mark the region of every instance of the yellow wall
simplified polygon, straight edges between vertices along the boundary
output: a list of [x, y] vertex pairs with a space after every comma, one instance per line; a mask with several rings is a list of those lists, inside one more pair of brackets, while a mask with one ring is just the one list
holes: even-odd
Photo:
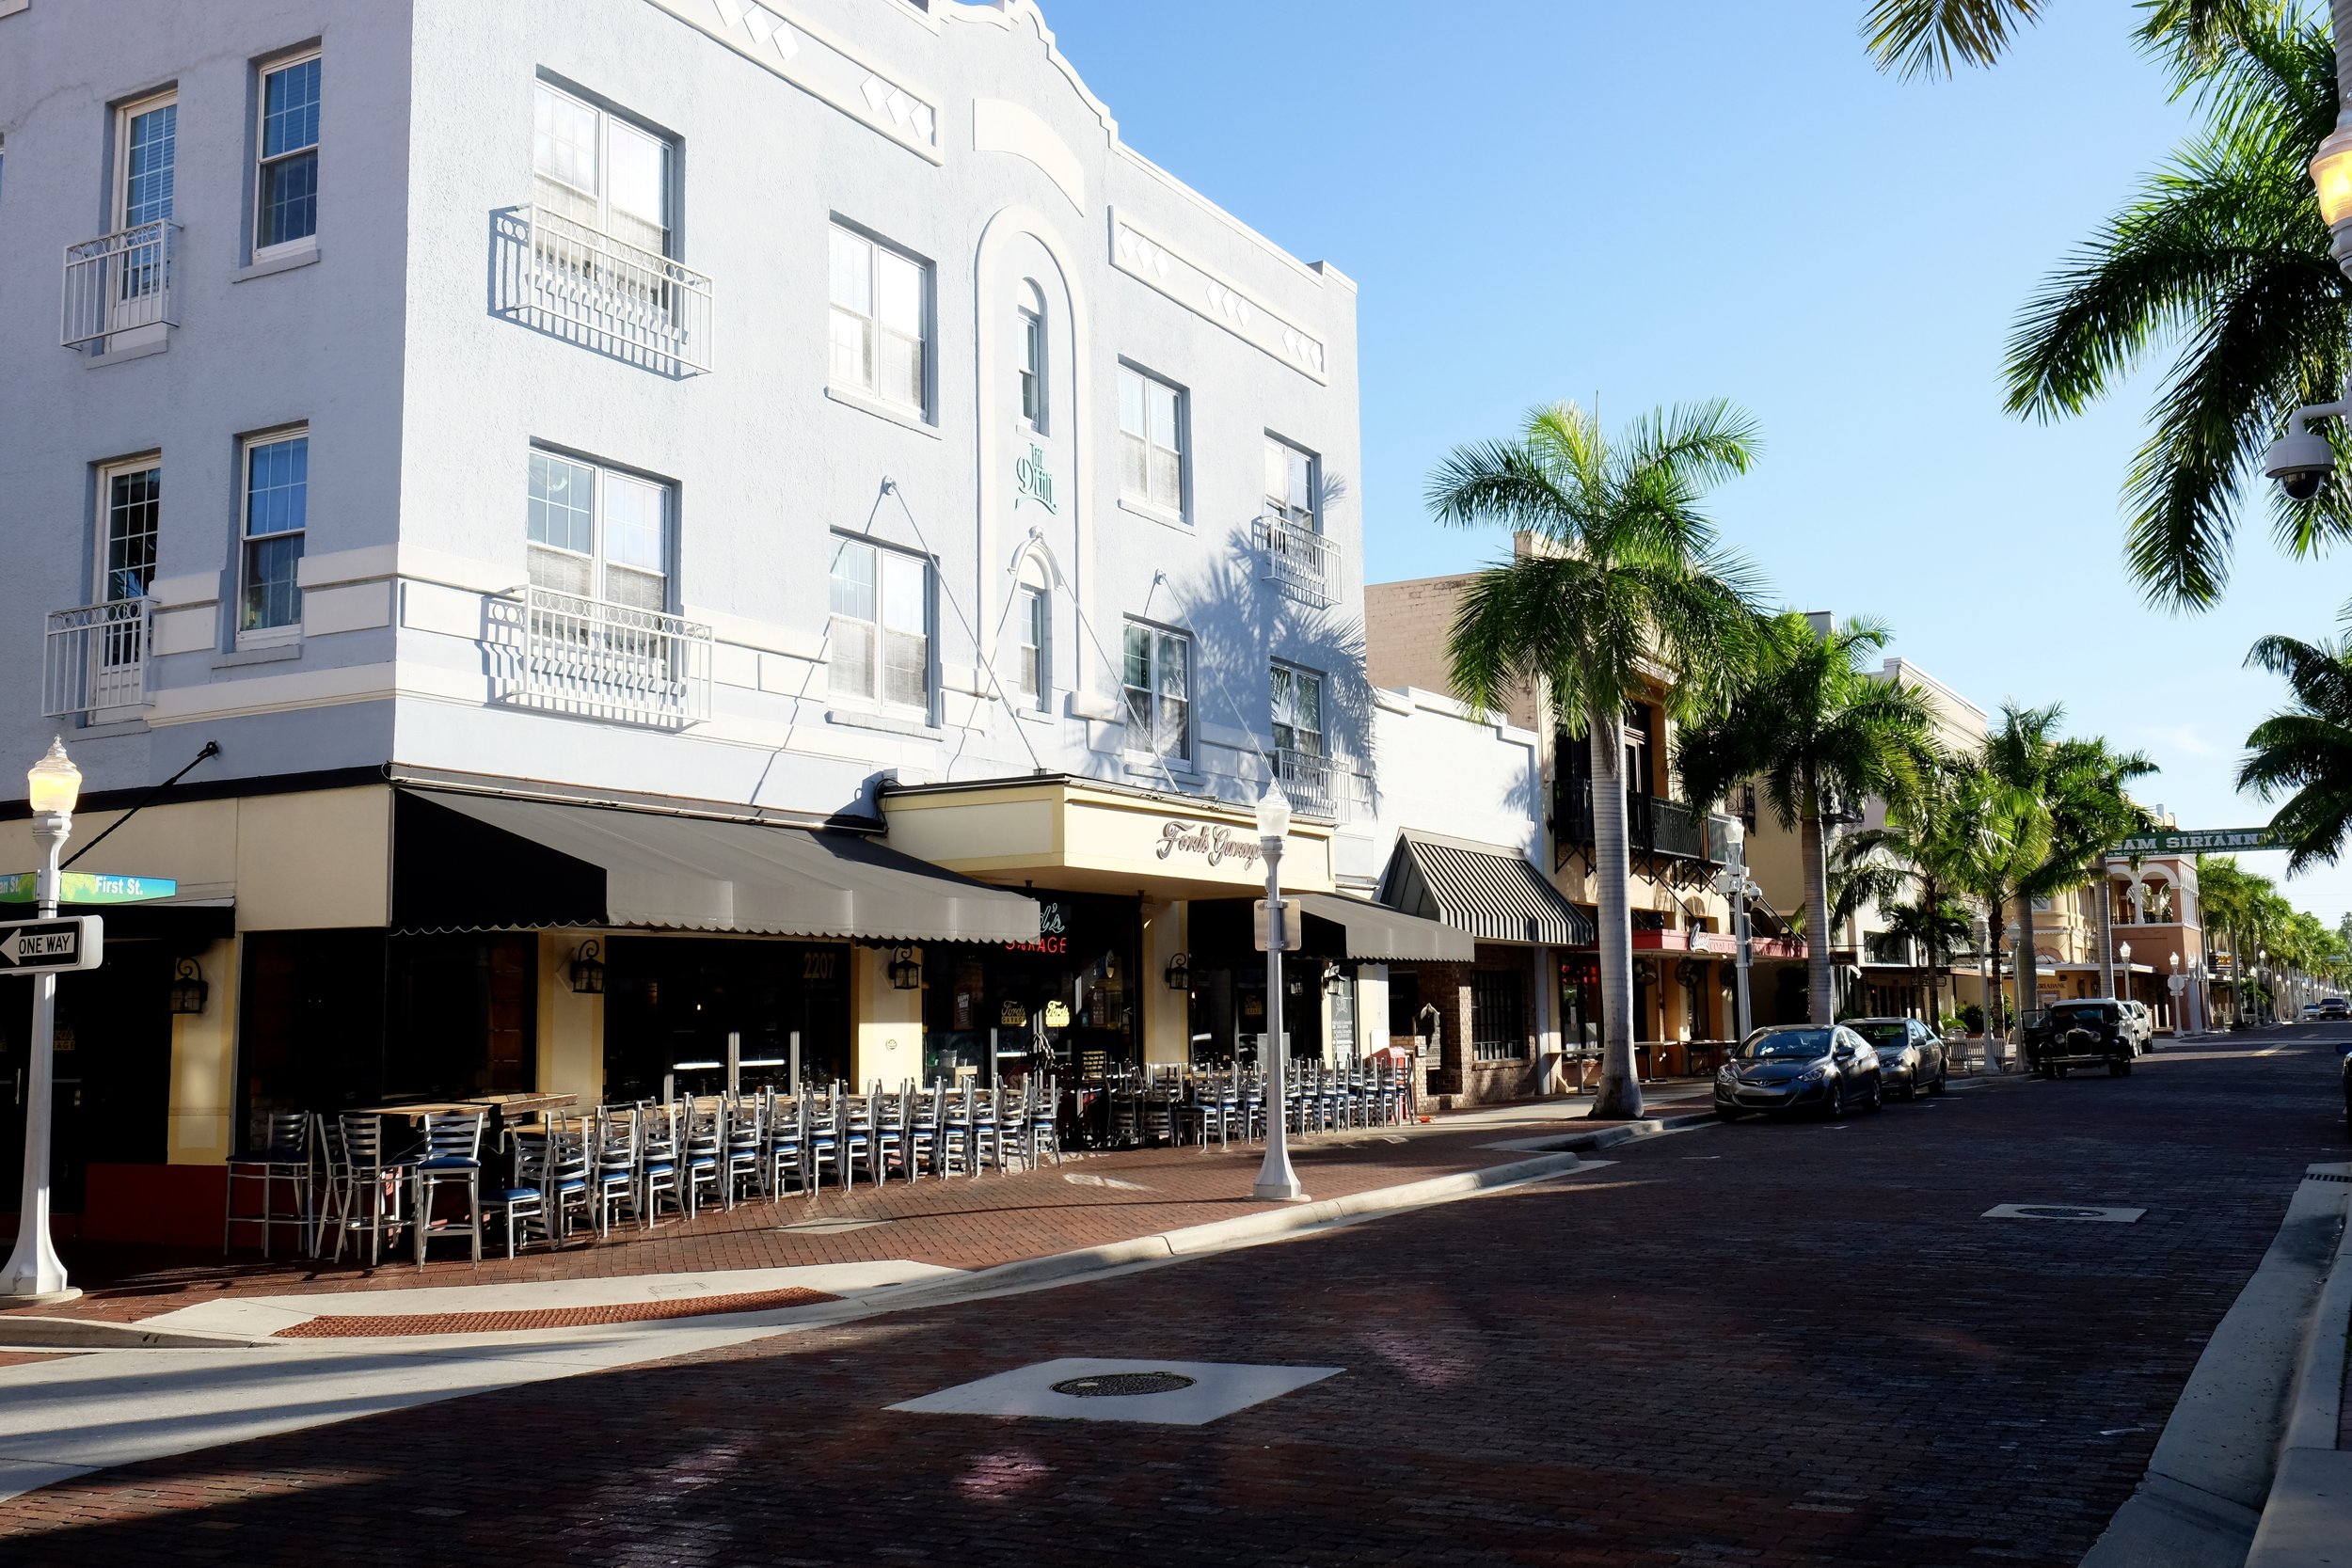
[[[898, 990], [891, 985], [887, 969], [896, 952], [893, 948], [856, 946], [850, 950], [853, 1026], [850, 1076], [854, 1087], [879, 1080], [893, 1090], [902, 1082], [922, 1077], [922, 990]], [[919, 962], [923, 955], [918, 947], [914, 953]]]
[[601, 1103], [605, 997], [577, 993], [572, 988], [569, 968], [582, 941], [602, 938], [599, 932], [575, 931], [543, 931], [538, 943], [538, 976], [536, 1085], [543, 1091], [576, 1094], [582, 1108]]
[[1165, 977], [1169, 962], [1185, 949], [1188, 907], [1184, 902], [1146, 899], [1143, 903], [1142, 973], [1135, 978], [1141, 1000], [1142, 1058], [1147, 1063], [1186, 1064], [1189, 1060], [1188, 992], [1169, 990]]
[[220, 1164], [231, 1149], [235, 1102], [234, 1054], [240, 969], [239, 942], [232, 938], [215, 942], [196, 958], [209, 987], [205, 1010], [199, 1015], [174, 1015], [167, 1118], [167, 1162], [176, 1164]]

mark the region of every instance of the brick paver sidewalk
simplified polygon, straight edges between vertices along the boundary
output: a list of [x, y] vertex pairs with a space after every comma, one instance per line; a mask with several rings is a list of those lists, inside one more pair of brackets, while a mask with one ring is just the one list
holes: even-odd
[[[1263, 1209], [1248, 1196], [1263, 1146], [1235, 1144], [1227, 1148], [1164, 1148], [1075, 1156], [1038, 1171], [827, 1189], [814, 1200], [789, 1196], [773, 1205], [759, 1200], [642, 1230], [618, 1228], [608, 1242], [504, 1259], [502, 1241], [485, 1240], [485, 1258], [477, 1269], [443, 1239], [421, 1272], [403, 1254], [376, 1268], [304, 1259], [223, 1259], [210, 1250], [173, 1254], [152, 1248], [63, 1247], [70, 1273], [86, 1296], [46, 1313], [130, 1322], [223, 1298], [771, 1268], [898, 1259], [968, 1271], [1229, 1218]], [[1534, 1137], [1571, 1137], [1617, 1125], [1580, 1117], [1570, 1101], [1524, 1108], [1539, 1125], [1423, 1125], [1294, 1137], [1293, 1159], [1311, 1197], [1328, 1198], [1530, 1158], [1528, 1152], [1487, 1146]], [[1704, 1107], [1692, 1086], [1677, 1085], [1649, 1101], [1645, 1116], [1672, 1115]], [[791, 1229], [809, 1221], [851, 1223], [853, 1229]]]

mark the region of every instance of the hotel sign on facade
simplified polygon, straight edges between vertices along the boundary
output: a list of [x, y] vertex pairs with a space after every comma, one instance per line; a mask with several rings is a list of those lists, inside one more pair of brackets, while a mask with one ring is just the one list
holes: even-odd
[[2268, 827], [2240, 829], [2195, 831], [2162, 831], [2128, 836], [2109, 852], [2110, 859], [2209, 852], [2245, 851], [2284, 848]]

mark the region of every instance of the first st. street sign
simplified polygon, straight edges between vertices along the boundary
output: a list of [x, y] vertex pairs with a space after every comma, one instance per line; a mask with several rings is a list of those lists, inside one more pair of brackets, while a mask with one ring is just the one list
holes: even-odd
[[0, 975], [94, 969], [103, 961], [103, 917], [84, 916], [0, 924]]

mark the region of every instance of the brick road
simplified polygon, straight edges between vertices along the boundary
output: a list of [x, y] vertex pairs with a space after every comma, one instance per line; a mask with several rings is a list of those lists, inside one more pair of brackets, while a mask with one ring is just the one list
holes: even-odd
[[[2346, 1157], [2331, 1051], [2269, 1039], [2152, 1062], [2128, 1080], [2006, 1081], [1838, 1124], [1744, 1125], [1627, 1147], [1615, 1165], [1534, 1188], [1056, 1291], [912, 1313], [131, 1466], [0, 1504], [0, 1560], [33, 1565], [230, 1559], [243, 1562], [875, 1563], [1984, 1564], [2075, 1562], [2134, 1484], [2200, 1348], [2265, 1248], [2306, 1162]], [[1199, 1429], [898, 1414], [886, 1404], [969, 1379], [1062, 1354], [1338, 1365], [1345, 1373]], [[2012, 1200], [2145, 1207], [2136, 1225], [1982, 1220], [1985, 1208]]]

